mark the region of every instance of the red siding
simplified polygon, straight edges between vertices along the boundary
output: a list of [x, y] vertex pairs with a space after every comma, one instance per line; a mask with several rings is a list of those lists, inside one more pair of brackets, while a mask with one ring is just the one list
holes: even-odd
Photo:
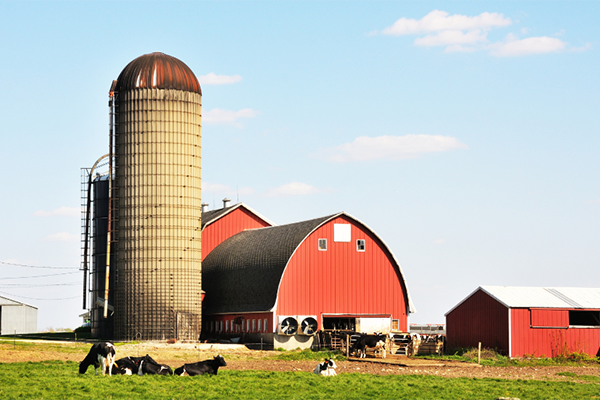
[[[209, 334], [220, 333], [224, 335], [230, 334], [234, 335], [244, 333], [273, 333], [273, 314], [268, 312], [266, 313], [252, 313], [223, 315], [208, 315], [203, 318], [203, 332]], [[243, 325], [237, 332], [235, 329], [234, 319], [240, 316], [243, 318]], [[215, 325], [220, 323], [223, 320], [223, 332], [216, 332]], [[258, 332], [258, 320], [261, 320], [261, 330]], [[252, 330], [252, 320], [255, 320], [255, 330]], [[250, 330], [246, 329], [247, 321], [250, 321]], [[265, 318], [267, 322], [266, 328], [264, 325]], [[229, 327], [229, 331], [226, 330], [227, 324]], [[228, 320], [228, 324], [224, 323]]]
[[565, 328], [569, 326], [569, 319], [568, 310], [546, 309], [530, 309], [531, 320], [530, 325], [533, 327], [558, 327]]
[[498, 302], [483, 291], [479, 290], [471, 296], [449, 313], [446, 317], [446, 326], [447, 344], [449, 349], [463, 347], [477, 347], [479, 342], [486, 348], [495, 348], [501, 350], [503, 354], [508, 355], [508, 350], [509, 340], [508, 335], [509, 331], [508, 322], [508, 308]]
[[[283, 275], [278, 294], [277, 315], [316, 315], [321, 329], [322, 314], [350, 314], [354, 315], [377, 314], [391, 315], [393, 319], [399, 319], [400, 330], [407, 331], [406, 292], [401, 280], [400, 273], [384, 245], [366, 228], [347, 217], [341, 216], [323, 225], [305, 239], [291, 259]], [[334, 242], [333, 232], [335, 223], [351, 224], [351, 242]], [[318, 239], [327, 239], [327, 251], [318, 251]], [[357, 239], [365, 239], [365, 252], [357, 252]]]
[[[600, 328], [580, 328], [568, 327], [568, 310], [546, 309], [511, 309], [511, 338], [512, 346], [511, 357], [521, 357], [527, 355], [553, 357], [563, 353], [584, 352], [592, 356], [597, 356], [600, 348]], [[539, 327], [531, 326], [531, 320], [539, 323]], [[564, 328], [549, 328], [551, 326], [564, 326]]]
[[206, 226], [202, 232], [202, 260], [217, 246], [225, 240], [234, 235], [244, 230], [271, 226], [271, 225], [253, 213], [242, 207], [238, 207], [214, 222]]

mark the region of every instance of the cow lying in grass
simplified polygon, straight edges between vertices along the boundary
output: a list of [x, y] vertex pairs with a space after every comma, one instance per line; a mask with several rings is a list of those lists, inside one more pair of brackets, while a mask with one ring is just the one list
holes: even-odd
[[112, 371], [115, 358], [115, 348], [113, 344], [109, 342], [103, 342], [99, 343], [95, 343], [91, 348], [84, 360], [79, 363], [79, 373], [84, 374], [90, 365], [94, 365], [96, 376], [99, 367], [102, 367], [102, 375], [105, 375], [107, 370], [110, 377], [112, 375]]
[[337, 367], [333, 359], [325, 359], [324, 363], [319, 363], [315, 368], [313, 372], [313, 373], [322, 375], [323, 376], [336, 376], [337, 374], [335, 370]]
[[112, 374], [129, 375], [138, 374], [139, 362], [143, 357], [136, 357], [138, 358], [130, 357], [126, 357], [115, 361], [112, 370]]
[[136, 374], [141, 376], [145, 374], [154, 375], [172, 375], [173, 373], [172, 369], [167, 365], [158, 363], [148, 355], [141, 357], [126, 357], [116, 361], [112, 371], [114, 374], [129, 375], [134, 375]]
[[185, 364], [179, 368], [175, 369], [175, 375], [184, 376], [191, 376], [207, 374], [212, 375], [217, 375], [218, 370], [220, 366], [225, 366], [227, 365], [224, 359], [221, 355], [217, 355], [217, 356], [210, 360], [201, 361], [201, 362]]
[[154, 375], [173, 375], [173, 371], [168, 365], [164, 364], [159, 364], [154, 360], [147, 354], [146, 356], [141, 358], [139, 362], [138, 370], [137, 374], [141, 376], [145, 374]]

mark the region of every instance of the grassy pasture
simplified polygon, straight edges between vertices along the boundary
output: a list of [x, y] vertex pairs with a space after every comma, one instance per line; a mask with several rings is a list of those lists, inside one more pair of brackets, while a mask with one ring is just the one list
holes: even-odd
[[532, 398], [573, 399], [598, 398], [600, 394], [600, 386], [594, 380], [587, 384], [549, 381], [457, 378], [453, 379], [432, 376], [414, 375], [390, 375], [384, 376], [348, 373], [328, 378], [305, 372], [281, 372], [220, 370], [218, 376], [181, 377], [177, 376], [94, 376], [92, 367], [85, 375], [78, 375], [76, 362], [47, 361], [43, 362], [6, 363], [0, 365], [0, 399], [203, 399], [363, 399], [367, 398], [390, 399], [493, 399], [501, 397], [528, 399]]

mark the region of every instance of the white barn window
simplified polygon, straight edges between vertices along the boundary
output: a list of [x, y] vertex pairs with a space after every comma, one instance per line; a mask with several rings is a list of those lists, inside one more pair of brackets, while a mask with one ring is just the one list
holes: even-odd
[[351, 225], [349, 224], [334, 224], [334, 242], [350, 242], [351, 240]]

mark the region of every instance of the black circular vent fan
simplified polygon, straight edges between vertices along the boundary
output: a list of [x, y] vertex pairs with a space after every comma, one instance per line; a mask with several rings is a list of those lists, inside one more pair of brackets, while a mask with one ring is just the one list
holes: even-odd
[[295, 318], [291, 317], [286, 317], [280, 324], [280, 333], [281, 333], [285, 335], [292, 335], [296, 333], [298, 328], [298, 324]]
[[317, 331], [318, 325], [317, 320], [311, 317], [307, 317], [302, 320], [300, 329], [303, 334], [308, 335], [313, 335]]

